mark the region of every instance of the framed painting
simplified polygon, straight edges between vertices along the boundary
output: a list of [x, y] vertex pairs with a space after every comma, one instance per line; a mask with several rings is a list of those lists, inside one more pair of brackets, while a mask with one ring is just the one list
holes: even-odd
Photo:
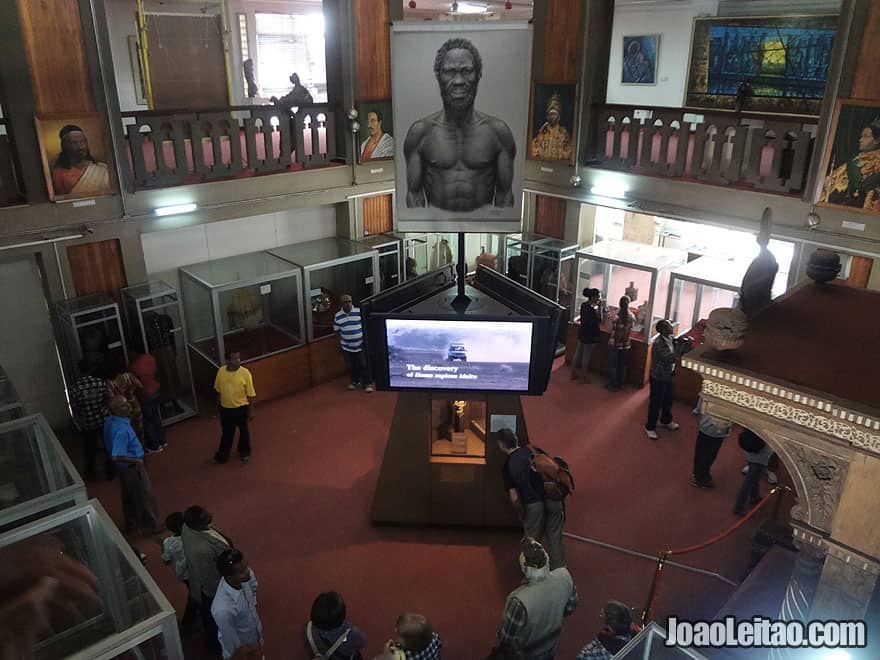
[[851, 211], [875, 215], [880, 214], [880, 101], [843, 100], [837, 102], [832, 122], [831, 137], [827, 145], [823, 162], [824, 181], [817, 205], [844, 208]]
[[393, 118], [391, 100], [386, 100], [371, 102], [360, 102], [357, 106], [359, 113], [360, 132], [358, 142], [358, 159], [360, 163], [377, 160], [394, 158]]
[[50, 199], [54, 201], [100, 197], [110, 195], [117, 191], [117, 186], [107, 126], [104, 115], [96, 113], [73, 115], [46, 115], [35, 117], [35, 124], [40, 146], [45, 177]]
[[735, 110], [739, 99], [741, 110], [818, 116], [825, 91], [828, 72], [838, 21], [837, 15], [788, 16], [725, 18], [695, 18], [694, 23], [685, 106], [723, 110]]
[[532, 93], [532, 105], [529, 124], [530, 128], [527, 157], [534, 160], [572, 162], [574, 155], [574, 130], [577, 87], [573, 84], [558, 84], [534, 82]]
[[621, 85], [655, 85], [657, 81], [658, 53], [660, 34], [647, 35], [623, 36], [623, 51], [621, 77]]

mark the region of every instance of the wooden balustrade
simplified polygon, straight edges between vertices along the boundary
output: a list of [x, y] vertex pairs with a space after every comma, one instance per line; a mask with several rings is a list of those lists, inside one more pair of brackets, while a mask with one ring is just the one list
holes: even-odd
[[[592, 165], [635, 173], [696, 180], [716, 185], [744, 187], [781, 194], [797, 194], [803, 190], [812, 153], [817, 126], [815, 120], [807, 121], [794, 117], [738, 115], [667, 108], [643, 108], [651, 113], [649, 118], [635, 119], [637, 108], [624, 106], [597, 106], [598, 133]], [[686, 123], [685, 114], [697, 114], [704, 119], [698, 123]]]
[[23, 197], [17, 173], [18, 169], [17, 159], [9, 133], [8, 120], [0, 118], [0, 206], [14, 205], [23, 201]]
[[310, 168], [327, 164], [336, 157], [335, 114], [327, 104], [299, 108], [292, 116], [273, 106], [235, 106], [207, 111], [154, 111], [122, 113], [135, 189], [141, 189], [197, 183], [221, 178], [242, 177]]

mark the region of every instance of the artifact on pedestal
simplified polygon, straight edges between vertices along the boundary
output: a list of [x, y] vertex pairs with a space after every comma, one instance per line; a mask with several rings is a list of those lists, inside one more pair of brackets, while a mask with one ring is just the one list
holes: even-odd
[[818, 284], [823, 284], [836, 278], [841, 269], [840, 257], [837, 253], [823, 249], [817, 249], [810, 256], [807, 269], [807, 275]]
[[704, 342], [717, 350], [725, 351], [737, 349], [743, 344], [745, 333], [748, 327], [748, 319], [743, 311], [733, 308], [717, 308], [709, 314], [704, 335]]
[[263, 319], [262, 308], [258, 299], [250, 289], [246, 288], [241, 288], [236, 290], [232, 294], [232, 299], [227, 309], [230, 324], [233, 328], [254, 329], [258, 327]]
[[639, 290], [634, 286], [634, 281], [630, 281], [629, 286], [625, 290], [625, 295], [629, 298], [630, 302], [634, 304], [638, 298]]

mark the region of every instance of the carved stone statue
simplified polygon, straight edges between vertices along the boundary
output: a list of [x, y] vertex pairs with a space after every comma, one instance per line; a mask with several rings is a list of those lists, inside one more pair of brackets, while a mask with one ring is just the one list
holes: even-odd
[[762, 214], [761, 227], [756, 239], [760, 247], [760, 252], [751, 263], [744, 276], [741, 284], [740, 307], [748, 318], [752, 318], [771, 302], [773, 285], [778, 269], [778, 264], [775, 258], [768, 248], [772, 223], [772, 212], [768, 206]]

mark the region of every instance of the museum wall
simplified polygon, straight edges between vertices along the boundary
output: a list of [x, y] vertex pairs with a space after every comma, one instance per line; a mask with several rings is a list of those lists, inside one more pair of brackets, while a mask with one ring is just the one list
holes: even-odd
[[[641, 4], [616, 4], [613, 21], [606, 100], [608, 104], [628, 104], [672, 107], [680, 107], [684, 100], [693, 21], [696, 16], [713, 16], [717, 14], [718, 0], [689, 0], [684, 2], [668, 3], [645, 6]], [[623, 57], [623, 36], [659, 34], [657, 85], [621, 85], [621, 73]]]
[[318, 207], [283, 211], [252, 217], [242, 218], [142, 234], [141, 241], [148, 275], [150, 279], [162, 279], [174, 286], [178, 285], [177, 268], [185, 265], [323, 238], [336, 236], [336, 215], [334, 206], [325, 205]]

